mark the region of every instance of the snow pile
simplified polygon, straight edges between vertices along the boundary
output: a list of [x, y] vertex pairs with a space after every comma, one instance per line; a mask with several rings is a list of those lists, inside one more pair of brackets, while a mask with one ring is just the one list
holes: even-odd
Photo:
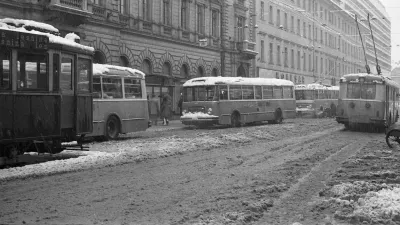
[[186, 112], [188, 113], [183, 113], [183, 116], [179, 117], [182, 119], [188, 119], [197, 120], [199, 118], [215, 118], [219, 116], [210, 115], [202, 112], [197, 112], [191, 113], [193, 112]]
[[105, 64], [93, 64], [93, 75], [112, 75], [110, 71], [111, 70], [125, 71], [130, 73], [131, 75], [136, 77], [143, 78], [145, 77], [145, 75], [142, 71], [135, 69], [127, 67], [118, 66]]
[[76, 40], [80, 40], [80, 38], [77, 34], [73, 33], [69, 33], [64, 37], [67, 39], [75, 42]]

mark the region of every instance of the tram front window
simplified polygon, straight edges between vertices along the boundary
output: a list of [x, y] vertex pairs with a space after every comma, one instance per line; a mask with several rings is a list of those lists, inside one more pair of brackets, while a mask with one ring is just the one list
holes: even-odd
[[314, 90], [296, 90], [295, 92], [296, 100], [314, 100], [316, 95], [316, 91]]
[[32, 54], [19, 54], [18, 57], [17, 69], [18, 75], [18, 89], [46, 90], [48, 86], [48, 72], [47, 59], [46, 55]]
[[354, 99], [375, 99], [376, 95], [376, 84], [370, 83], [371, 84], [365, 83], [362, 84], [358, 83], [351, 83], [347, 84], [347, 98]]
[[10, 64], [10, 52], [4, 51], [5, 52], [0, 52], [0, 90], [5, 90], [10, 89], [10, 72], [9, 68]]

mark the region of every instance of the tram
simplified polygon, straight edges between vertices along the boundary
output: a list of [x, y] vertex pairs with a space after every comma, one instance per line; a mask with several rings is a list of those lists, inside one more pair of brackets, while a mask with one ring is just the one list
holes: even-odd
[[340, 91], [339, 95], [336, 120], [347, 128], [352, 130], [355, 129], [361, 129], [365, 130], [374, 129], [379, 131], [397, 122], [399, 115], [399, 93], [400, 85], [389, 78], [384, 76], [365, 73], [360, 73], [358, 74], [350, 74], [343, 76], [340, 80]]
[[[92, 60], [94, 49], [75, 42], [74, 38], [61, 38], [57, 29], [50, 25], [29, 20], [5, 19], [0, 19], [0, 161], [0, 165], [18, 162], [18, 156], [27, 151], [35, 151], [57, 153], [63, 150], [62, 142], [79, 141], [87, 134], [91, 133], [93, 129], [92, 70]], [[69, 70], [62, 70], [63, 66], [73, 68]]]
[[336, 115], [336, 107], [338, 103], [339, 90], [339, 86], [331, 86], [315, 83], [311, 84], [303, 85], [295, 85], [296, 107], [296, 115], [302, 117], [304, 116], [317, 117], [325, 112], [329, 112], [326, 116], [330, 117]]

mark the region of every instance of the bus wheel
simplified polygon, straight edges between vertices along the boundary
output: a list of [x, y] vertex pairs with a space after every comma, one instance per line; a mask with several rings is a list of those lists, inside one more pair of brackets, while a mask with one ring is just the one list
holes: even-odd
[[231, 126], [234, 127], [239, 127], [241, 126], [240, 117], [239, 113], [235, 112], [231, 115]]
[[118, 119], [114, 116], [110, 116], [112, 117], [109, 117], [106, 124], [106, 128], [105, 139], [107, 140], [111, 140], [116, 139], [119, 135], [119, 124]]
[[398, 136], [397, 137], [398, 132], [397, 130], [393, 130], [388, 133], [387, 133], [386, 137], [386, 141], [387, 145], [391, 148], [392, 148], [395, 146], [392, 144], [396, 143], [400, 144], [400, 140]]
[[275, 118], [274, 123], [277, 124], [281, 124], [283, 120], [282, 112], [281, 109], [277, 109], [274, 114]]

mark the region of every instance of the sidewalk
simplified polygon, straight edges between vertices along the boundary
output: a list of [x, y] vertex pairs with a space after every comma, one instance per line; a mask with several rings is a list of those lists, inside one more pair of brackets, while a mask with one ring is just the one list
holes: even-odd
[[152, 124], [150, 128], [147, 129], [147, 131], [161, 131], [166, 130], [179, 129], [184, 127], [185, 125], [181, 123], [182, 122], [178, 119], [179, 120], [170, 120], [168, 125], [162, 125], [162, 121], [159, 120], [157, 125]]

